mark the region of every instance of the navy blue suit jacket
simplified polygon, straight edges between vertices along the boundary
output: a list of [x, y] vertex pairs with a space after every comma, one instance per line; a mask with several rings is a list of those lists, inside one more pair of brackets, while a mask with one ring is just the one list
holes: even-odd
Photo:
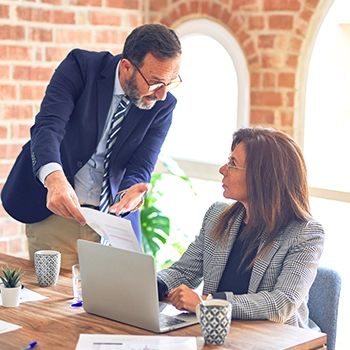
[[[35, 175], [42, 166], [50, 162], [56, 162], [62, 165], [65, 175], [74, 188], [74, 177], [78, 170], [88, 161], [95, 150], [102, 134], [113, 95], [116, 67], [122, 56], [114, 56], [107, 52], [90, 52], [76, 49], [70, 52], [67, 57], [56, 70], [48, 86], [41, 107], [31, 131], [31, 139], [24, 146], [16, 161], [2, 190], [1, 197], [4, 208], [15, 219], [24, 223], [32, 223], [40, 221], [52, 214], [46, 207], [46, 199], [47, 191]], [[151, 110], [142, 110], [132, 105], [124, 121], [113, 148], [110, 164], [110, 182], [113, 199], [119, 190], [125, 189], [136, 183], [149, 182], [162, 145], [172, 121], [172, 112], [176, 104], [176, 99], [169, 92], [165, 101], [158, 101]], [[126, 216], [132, 221], [135, 232], [140, 240], [139, 212]]]

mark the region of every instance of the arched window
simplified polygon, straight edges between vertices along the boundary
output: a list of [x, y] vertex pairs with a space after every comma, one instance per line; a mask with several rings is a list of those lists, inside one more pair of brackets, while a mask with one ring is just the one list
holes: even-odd
[[196, 19], [185, 22], [176, 28], [182, 43], [183, 52], [180, 73], [184, 83], [171, 92], [178, 98], [178, 103], [174, 113], [173, 123], [163, 147], [162, 152], [181, 162], [181, 166], [188, 175], [209, 180], [219, 180], [217, 169], [226, 159], [229, 152], [233, 132], [239, 127], [248, 125], [249, 105], [249, 75], [244, 55], [235, 38], [223, 27], [214, 22], [204, 19]]
[[[178, 103], [174, 112], [173, 122], [168, 135], [162, 149], [162, 153], [173, 158], [189, 178], [197, 195], [195, 196], [184, 181], [175, 181], [170, 175], [162, 177], [163, 195], [160, 200], [160, 205], [163, 211], [171, 218], [171, 228], [170, 245], [174, 243], [186, 247], [193, 238], [199, 231], [204, 214], [211, 204], [216, 201], [225, 201], [221, 184], [222, 177], [219, 173], [219, 167], [226, 162], [230, 149], [233, 132], [239, 127], [249, 125], [249, 75], [246, 59], [238, 43], [230, 32], [215, 22], [205, 19], [195, 19], [187, 21], [175, 28], [181, 40], [183, 51], [180, 72], [183, 82], [180, 86], [170, 92], [177, 97]], [[177, 253], [172, 253], [167, 243], [167, 248], [160, 251], [157, 255], [158, 261], [178, 258]], [[155, 172], [162, 172], [162, 165], [159, 161]]]

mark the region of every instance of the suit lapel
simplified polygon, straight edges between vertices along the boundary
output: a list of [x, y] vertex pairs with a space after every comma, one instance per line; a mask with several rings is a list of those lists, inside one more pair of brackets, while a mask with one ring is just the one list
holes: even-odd
[[114, 57], [108, 62], [104, 68], [101, 73], [101, 78], [97, 82], [97, 86], [98, 104], [97, 108], [98, 114], [97, 118], [98, 122], [98, 131], [97, 129], [98, 136], [97, 140], [100, 140], [102, 133], [104, 129], [108, 113], [111, 103], [113, 96], [114, 87], [116, 74], [116, 68], [121, 56], [119, 55]]
[[[249, 294], [250, 293], [256, 293], [260, 284], [261, 280], [265, 274], [265, 272], [274, 256], [278, 250], [280, 246], [280, 242], [279, 241], [275, 241], [265, 257], [263, 258], [259, 258], [254, 264], [252, 270], [251, 277], [248, 289]], [[266, 242], [264, 238], [259, 246], [258, 251], [261, 251]]]

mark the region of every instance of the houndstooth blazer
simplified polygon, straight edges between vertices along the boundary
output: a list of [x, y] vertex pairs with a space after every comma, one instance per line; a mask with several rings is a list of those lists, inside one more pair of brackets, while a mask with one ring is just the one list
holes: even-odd
[[[231, 292], [226, 292], [226, 297], [232, 304], [232, 319], [266, 319], [277, 322], [308, 328], [308, 312], [307, 303], [309, 290], [315, 278], [324, 243], [324, 232], [321, 224], [315, 221], [292, 221], [278, 237], [267, 255], [262, 259], [258, 259], [253, 266], [247, 294], [236, 295]], [[239, 214], [231, 229], [225, 246], [220, 239], [215, 243], [211, 237], [211, 233], [222, 212], [227, 208], [228, 204], [216, 202], [210, 207], [205, 215], [200, 233], [190, 245], [181, 258], [169, 268], [161, 271], [157, 275], [168, 287], [169, 291], [182, 284], [194, 289], [204, 280], [203, 291], [204, 295], [216, 292], [227, 261], [245, 213], [244, 208]], [[258, 249], [261, 250], [265, 243], [263, 238]]]

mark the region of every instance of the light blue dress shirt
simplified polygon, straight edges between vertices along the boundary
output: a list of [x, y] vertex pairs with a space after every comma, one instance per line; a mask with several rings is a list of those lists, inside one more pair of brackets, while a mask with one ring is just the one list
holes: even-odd
[[[102, 136], [94, 153], [89, 160], [75, 175], [74, 182], [75, 191], [78, 197], [80, 204], [87, 204], [95, 206], [99, 206], [102, 181], [103, 173], [104, 169], [103, 164], [107, 138], [112, 118], [115, 111], [123, 95], [125, 94], [120, 84], [118, 75], [119, 67], [119, 62], [116, 69], [115, 84], [111, 103]], [[40, 168], [38, 176], [43, 185], [46, 177], [47, 176], [54, 171], [58, 170], [63, 171], [61, 165], [57, 163], [49, 163]]]

